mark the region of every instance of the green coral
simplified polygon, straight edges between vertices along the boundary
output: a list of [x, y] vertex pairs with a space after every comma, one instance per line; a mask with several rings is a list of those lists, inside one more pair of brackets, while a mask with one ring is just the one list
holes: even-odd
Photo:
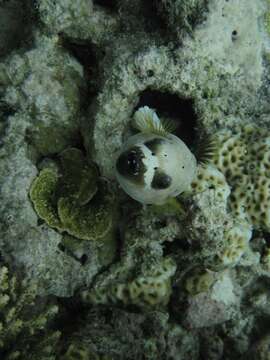
[[[105, 189], [100, 190], [96, 197], [91, 201], [90, 205], [78, 206], [78, 202], [69, 197], [61, 197], [58, 201], [58, 213], [64, 229], [70, 234], [80, 239], [89, 240], [97, 240], [105, 237], [112, 227], [113, 218], [111, 215], [112, 209], [109, 205], [111, 201], [111, 194], [107, 193]], [[91, 227], [88, 225], [91, 224]]]
[[55, 206], [55, 198], [56, 196], [55, 191], [58, 184], [58, 175], [56, 171], [50, 168], [46, 168], [41, 171], [39, 175], [32, 184], [30, 191], [30, 197], [34, 205], [34, 207], [40, 218], [46, 221], [48, 225], [59, 230], [63, 229], [62, 228]]
[[46, 167], [40, 171], [39, 175], [33, 182], [30, 191], [30, 196], [37, 214], [50, 226], [62, 232], [65, 231], [69, 234], [79, 239], [88, 240], [97, 240], [104, 239], [108, 236], [111, 241], [113, 237], [112, 233], [115, 216], [115, 207], [113, 194], [109, 191], [108, 187], [105, 183], [98, 186], [98, 173], [95, 165], [87, 163], [81, 151], [73, 147], [62, 152], [59, 157], [58, 167]]
[[64, 187], [63, 192], [72, 195], [78, 204], [81, 205], [87, 204], [93, 197], [97, 191], [97, 182], [98, 174], [97, 169], [94, 164], [90, 165], [86, 163], [85, 159], [82, 155], [81, 151], [75, 148], [69, 148], [61, 153], [61, 157], [60, 157], [63, 176], [63, 183]]
[[10, 274], [7, 267], [3, 266], [0, 269], [0, 358], [3, 360], [12, 360], [17, 359], [24, 360], [33, 359], [51, 360], [55, 359], [55, 354], [56, 344], [60, 336], [60, 331], [49, 330], [49, 323], [54, 318], [58, 311], [57, 305], [43, 303], [38, 300], [35, 286], [29, 285], [25, 280], [21, 281], [15, 276]]

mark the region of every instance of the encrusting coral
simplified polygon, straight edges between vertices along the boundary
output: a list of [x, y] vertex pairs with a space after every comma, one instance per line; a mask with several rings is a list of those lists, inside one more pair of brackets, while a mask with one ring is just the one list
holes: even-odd
[[65, 231], [76, 238], [85, 240], [102, 241], [107, 235], [113, 241], [111, 234], [115, 217], [115, 203], [113, 194], [108, 188], [106, 183], [98, 183], [98, 175], [97, 170], [94, 164], [88, 164], [81, 151], [75, 148], [70, 148], [59, 154], [60, 162], [58, 167], [48, 166], [41, 170], [39, 175], [33, 182], [30, 191], [30, 196], [37, 214], [50, 226], [57, 229], [61, 232]]
[[121, 303], [125, 305], [136, 305], [142, 308], [162, 306], [167, 306], [172, 291], [171, 284], [171, 279], [176, 270], [176, 265], [171, 258], [164, 258], [160, 263], [155, 265], [143, 274], [135, 276], [135, 278], [131, 279], [125, 283], [121, 283], [109, 285], [108, 288], [98, 288], [88, 291], [83, 292], [82, 296], [85, 302], [88, 302], [96, 304]]
[[236, 220], [242, 223], [246, 223], [255, 229], [270, 230], [270, 209], [269, 205], [270, 195], [270, 139], [268, 130], [252, 125], [245, 125], [232, 130], [222, 130], [214, 135], [216, 143], [216, 149], [213, 153], [212, 157], [209, 161], [211, 165], [200, 167], [197, 178], [192, 185], [194, 191], [202, 192], [210, 187], [216, 189], [216, 195], [228, 203], [229, 208]]
[[22, 281], [14, 275], [11, 275], [7, 267], [1, 265], [0, 270], [0, 356], [2, 360], [26, 360], [31, 359], [35, 360], [39, 359], [52, 360], [56, 358], [56, 344], [61, 336], [59, 331], [50, 330], [50, 323], [54, 318], [58, 311], [57, 305], [43, 303], [38, 300], [35, 286], [28, 283], [24, 280]]
[[193, 295], [194, 295], [201, 292], [207, 291], [214, 282], [216, 277], [214, 272], [208, 271], [204, 271], [201, 273], [196, 269], [193, 274], [192, 274], [188, 277], [187, 278], [185, 282], [185, 288], [187, 292]]
[[[229, 130], [221, 130], [212, 135], [215, 142], [215, 146], [214, 150], [209, 158], [209, 163], [200, 165], [198, 169], [197, 177], [191, 185], [192, 191], [198, 194], [210, 189], [214, 190], [217, 201], [220, 201], [227, 205], [229, 213], [233, 220], [233, 225], [225, 227], [224, 236], [224, 242], [226, 245], [222, 251], [217, 254], [224, 266], [233, 265], [238, 263], [243, 254], [248, 251], [253, 229], [257, 230], [270, 231], [270, 141], [269, 132], [266, 127], [260, 127], [250, 124], [246, 124], [242, 126], [236, 126]], [[266, 264], [268, 255], [264, 254], [262, 261]]]
[[249, 225], [244, 223], [235, 223], [232, 227], [227, 230], [224, 235], [225, 248], [218, 255], [219, 259], [221, 260], [222, 264], [226, 266], [233, 265], [237, 264], [242, 256], [244, 254], [248, 251], [249, 247], [249, 242], [252, 236], [252, 232]]
[[226, 179], [232, 190], [229, 200], [229, 206], [236, 217], [252, 224], [254, 228], [259, 229], [270, 230], [270, 210], [269, 206], [270, 194], [270, 139], [268, 130], [252, 125], [247, 125], [235, 131], [222, 131], [217, 134], [218, 150], [214, 155], [213, 162], [220, 171], [225, 175]]

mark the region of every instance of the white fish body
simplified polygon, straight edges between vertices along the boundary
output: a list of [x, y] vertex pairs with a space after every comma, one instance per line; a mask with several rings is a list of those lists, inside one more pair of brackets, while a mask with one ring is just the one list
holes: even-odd
[[168, 198], [174, 197], [187, 190], [195, 176], [197, 167], [196, 160], [194, 156], [182, 140], [176, 136], [168, 132], [167, 128], [160, 120], [155, 112], [151, 109], [145, 106], [137, 111], [134, 116], [134, 126], [141, 132], [129, 138], [122, 148], [116, 162], [116, 176], [119, 183], [126, 193], [136, 200], [144, 204], [164, 204]]

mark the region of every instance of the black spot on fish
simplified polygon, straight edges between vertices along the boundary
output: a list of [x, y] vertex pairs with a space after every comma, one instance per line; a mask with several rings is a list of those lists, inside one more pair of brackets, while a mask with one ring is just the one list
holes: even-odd
[[144, 185], [144, 173], [146, 172], [146, 168], [142, 160], [144, 157], [144, 155], [142, 151], [139, 147], [134, 146], [121, 154], [118, 158], [116, 162], [116, 168], [119, 173], [120, 174], [124, 177], [133, 182], [139, 185]]
[[159, 152], [160, 145], [161, 145], [166, 141], [161, 138], [155, 138], [151, 140], [145, 142], [144, 145], [149, 148], [152, 152], [153, 153], [155, 154]]
[[157, 170], [155, 173], [155, 174], [151, 183], [151, 188], [159, 190], [166, 189], [170, 186], [172, 182], [172, 178], [168, 175], [161, 171]]

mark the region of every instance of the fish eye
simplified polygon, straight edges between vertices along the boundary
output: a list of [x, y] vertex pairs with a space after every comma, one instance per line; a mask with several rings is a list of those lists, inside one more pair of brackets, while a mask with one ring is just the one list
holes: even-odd
[[131, 173], [135, 175], [137, 174], [139, 169], [138, 156], [135, 151], [131, 151], [127, 156], [127, 166]]
[[116, 165], [117, 171], [122, 175], [128, 177], [138, 177], [139, 175], [143, 175], [146, 170], [145, 167], [142, 162], [142, 159], [144, 156], [140, 149], [138, 147], [134, 147], [122, 153], [117, 160]]

